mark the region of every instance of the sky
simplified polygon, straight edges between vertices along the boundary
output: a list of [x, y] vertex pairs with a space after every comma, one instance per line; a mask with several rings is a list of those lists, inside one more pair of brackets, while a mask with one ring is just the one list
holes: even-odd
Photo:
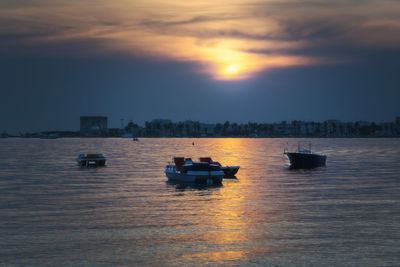
[[122, 118], [126, 124], [130, 120], [143, 124], [147, 119], [164, 118], [175, 120], [199, 120], [205, 122], [222, 122], [227, 120], [238, 122], [272, 122], [284, 120], [308, 120], [321, 121], [331, 119], [347, 121], [363, 120], [374, 121], [391, 121], [400, 114], [400, 0], [193, 0], [189, 1], [167, 0], [0, 0], [0, 131], [78, 130], [80, 115], [108, 115], [110, 127], [120, 127]]

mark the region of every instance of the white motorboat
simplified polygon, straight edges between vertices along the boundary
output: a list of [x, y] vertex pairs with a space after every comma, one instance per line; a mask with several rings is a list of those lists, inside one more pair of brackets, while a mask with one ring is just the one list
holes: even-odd
[[174, 164], [170, 164], [165, 167], [165, 173], [169, 181], [185, 182], [190, 183], [220, 184], [224, 176], [224, 172], [221, 167], [217, 165], [204, 162], [193, 162], [190, 158], [176, 157], [172, 159], [174, 160]]
[[106, 162], [106, 157], [102, 154], [79, 154], [76, 160], [77, 160], [78, 165], [83, 167], [94, 166], [105, 166]]

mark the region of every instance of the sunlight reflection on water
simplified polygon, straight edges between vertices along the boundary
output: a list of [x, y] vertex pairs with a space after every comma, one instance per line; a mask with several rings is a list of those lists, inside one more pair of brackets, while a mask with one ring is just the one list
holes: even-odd
[[[54, 140], [22, 139], [0, 140], [0, 215], [2, 223], [0, 227], [0, 259], [4, 265], [94, 265], [98, 266], [121, 265], [165, 265], [169, 266], [194, 265], [276, 265], [280, 266], [301, 265], [376, 266], [393, 266], [400, 262], [400, 231], [400, 144], [398, 139], [311, 139], [315, 149], [328, 155], [327, 167], [309, 171], [295, 171], [287, 169], [287, 160], [281, 155], [287, 142], [296, 146], [297, 139], [142, 139], [137, 143], [127, 139], [58, 139]], [[186, 156], [195, 159], [202, 156], [210, 156], [224, 164], [242, 166], [236, 179], [225, 179], [222, 186], [208, 187], [167, 183], [162, 169], [173, 156]], [[74, 158], [80, 152], [102, 152], [109, 158], [107, 167], [82, 169], [75, 165]]]

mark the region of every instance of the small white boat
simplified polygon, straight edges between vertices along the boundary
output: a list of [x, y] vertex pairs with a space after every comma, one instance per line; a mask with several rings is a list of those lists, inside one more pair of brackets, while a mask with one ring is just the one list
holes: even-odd
[[203, 162], [194, 162], [189, 158], [186, 159], [182, 157], [174, 157], [174, 164], [170, 164], [165, 167], [165, 173], [169, 181], [185, 182], [190, 183], [222, 184], [221, 183], [224, 176], [224, 172], [220, 166]]
[[76, 160], [77, 160], [78, 165], [83, 167], [96, 166], [105, 166], [106, 162], [106, 157], [102, 154], [79, 154]]

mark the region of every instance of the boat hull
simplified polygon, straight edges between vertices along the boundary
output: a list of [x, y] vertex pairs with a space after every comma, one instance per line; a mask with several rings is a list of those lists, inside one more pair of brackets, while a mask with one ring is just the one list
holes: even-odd
[[224, 166], [226, 167], [221, 167], [221, 168], [224, 172], [224, 177], [234, 177], [238, 171], [240, 167], [241, 166]]
[[294, 152], [290, 152], [285, 154], [289, 157], [290, 165], [291, 169], [310, 169], [319, 167], [326, 166], [326, 158], [328, 158], [324, 155], [313, 154], [301, 153]]
[[84, 167], [94, 166], [98, 166], [101, 167], [106, 165], [106, 160], [104, 159], [100, 159], [102, 160], [77, 160], [79, 166]]
[[95, 154], [96, 155], [91, 154], [87, 155], [83, 154], [79, 154], [81, 155], [78, 155], [77, 159], [76, 159], [79, 166], [83, 167], [96, 166], [105, 166], [106, 164], [106, 159], [104, 156]]

